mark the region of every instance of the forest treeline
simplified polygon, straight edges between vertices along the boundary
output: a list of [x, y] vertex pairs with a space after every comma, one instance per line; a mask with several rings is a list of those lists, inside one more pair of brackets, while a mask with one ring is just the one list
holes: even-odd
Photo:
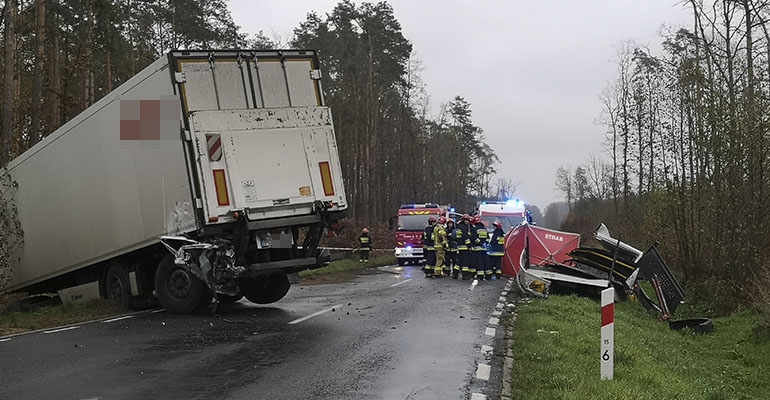
[[[7, 0], [2, 3], [3, 67], [0, 82], [0, 165], [4, 165], [171, 49], [252, 48], [264, 49], [285, 46], [320, 50], [326, 102], [332, 109], [350, 210], [348, 215], [366, 223], [385, 222], [403, 202], [436, 202], [470, 210], [478, 198], [493, 198], [501, 189], [491, 182], [498, 159], [494, 151], [485, 143], [483, 129], [473, 124], [471, 104], [461, 96], [445, 100], [437, 116], [431, 115], [428, 90], [420, 79], [420, 62], [412, 56], [412, 46], [387, 2], [359, 4], [343, 0], [327, 14], [311, 13], [294, 31], [290, 43], [278, 43], [260, 32], [249, 37], [234, 23], [225, 0]], [[510, 192], [510, 181], [502, 181], [505, 188]]]
[[680, 3], [692, 10], [693, 25], [664, 34], [661, 51], [655, 52], [629, 42], [618, 47], [618, 75], [602, 95], [604, 109], [602, 121], [606, 129], [607, 163], [594, 156], [574, 170], [560, 167], [555, 180], [572, 210], [561, 228], [583, 233], [586, 238], [599, 222], [605, 222], [615, 236], [644, 250], [656, 241], [675, 273], [687, 286], [689, 300], [705, 300], [720, 314], [752, 306], [770, 318], [770, 115], [770, 3], [756, 0], [710, 1], [689, 0]]

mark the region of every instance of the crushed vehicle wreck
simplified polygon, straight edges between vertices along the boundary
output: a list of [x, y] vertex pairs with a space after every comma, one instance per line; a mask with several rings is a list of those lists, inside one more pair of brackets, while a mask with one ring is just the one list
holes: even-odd
[[[690, 326], [698, 333], [706, 333], [714, 330], [710, 320], [695, 320], [671, 321], [671, 317], [685, 299], [685, 292], [658, 251], [656, 242], [645, 252], [612, 237], [603, 222], [593, 233], [602, 248], [580, 246], [580, 234], [557, 231], [524, 224], [511, 230], [506, 236], [505, 253], [503, 261], [503, 273], [516, 278], [522, 291], [536, 297], [548, 297], [552, 286], [596, 293], [613, 284], [619, 293], [637, 298], [644, 307], [660, 314], [659, 321], [669, 321], [672, 330]], [[652, 297], [645, 292], [642, 286], [643, 281], [648, 282], [654, 292]]]

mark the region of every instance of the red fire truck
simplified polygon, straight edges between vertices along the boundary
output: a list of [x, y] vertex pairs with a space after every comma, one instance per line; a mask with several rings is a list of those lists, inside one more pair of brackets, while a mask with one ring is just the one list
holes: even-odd
[[428, 221], [429, 217], [433, 216], [437, 219], [442, 215], [446, 215], [449, 209], [445, 206], [440, 206], [437, 204], [428, 203], [424, 204], [404, 204], [398, 209], [395, 254], [399, 265], [403, 266], [410, 263], [417, 264], [421, 262], [423, 257], [422, 240], [422, 235]]

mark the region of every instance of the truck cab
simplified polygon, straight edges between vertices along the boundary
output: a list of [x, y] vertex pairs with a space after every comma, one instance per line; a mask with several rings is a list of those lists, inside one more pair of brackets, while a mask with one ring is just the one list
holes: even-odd
[[446, 214], [447, 210], [437, 204], [429, 203], [423, 204], [405, 204], [400, 206], [397, 215], [397, 223], [395, 255], [400, 266], [420, 263], [423, 257], [422, 240], [422, 235], [430, 217], [432, 216], [437, 219], [442, 215]]

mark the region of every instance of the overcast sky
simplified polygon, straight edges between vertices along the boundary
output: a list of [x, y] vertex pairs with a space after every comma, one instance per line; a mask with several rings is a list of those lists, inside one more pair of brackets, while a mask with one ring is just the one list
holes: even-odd
[[[555, 187], [555, 173], [559, 165], [573, 169], [586, 161], [591, 153], [606, 159], [603, 145], [604, 128], [596, 123], [602, 112], [601, 93], [617, 75], [617, 44], [629, 40], [654, 49], [659, 49], [661, 28], [691, 26], [691, 12], [676, 0], [408, 0], [389, 0], [405, 36], [413, 45], [414, 55], [423, 63], [422, 75], [434, 109], [460, 94], [471, 104], [473, 123], [484, 130], [486, 140], [499, 157], [498, 176], [519, 184], [516, 194], [520, 199], [543, 210], [548, 203], [564, 200]], [[312, 9], [322, 15], [330, 13], [339, 0], [228, 0], [234, 21], [246, 32], [253, 34], [262, 31], [285, 42]]]

